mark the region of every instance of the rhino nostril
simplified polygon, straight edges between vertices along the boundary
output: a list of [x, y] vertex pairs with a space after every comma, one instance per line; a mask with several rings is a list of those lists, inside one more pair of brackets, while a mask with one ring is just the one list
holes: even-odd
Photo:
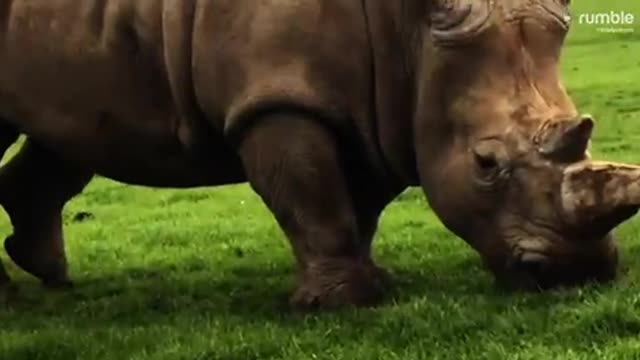
[[543, 254], [533, 253], [525, 253], [521, 255], [521, 256], [517, 264], [518, 268], [532, 275], [539, 275], [543, 273], [546, 267], [549, 262], [549, 258]]
[[533, 275], [537, 275], [541, 273], [543, 264], [540, 262], [536, 262], [532, 261], [522, 262], [522, 261], [518, 263], [518, 268], [524, 271], [529, 274]]

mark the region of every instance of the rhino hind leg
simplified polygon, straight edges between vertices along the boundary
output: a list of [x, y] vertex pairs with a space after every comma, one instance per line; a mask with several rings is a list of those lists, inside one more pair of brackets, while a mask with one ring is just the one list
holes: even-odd
[[373, 263], [369, 255], [370, 229], [363, 233], [360, 228], [358, 213], [347, 185], [348, 181], [341, 165], [340, 153], [332, 136], [318, 124], [293, 115], [274, 115], [262, 119], [248, 131], [241, 144], [239, 150], [252, 188], [258, 193], [274, 215], [280, 226], [290, 241], [298, 263], [298, 286], [291, 299], [291, 306], [305, 310], [348, 305], [363, 306], [375, 305], [383, 299], [387, 284], [383, 271]]
[[25, 271], [40, 279], [45, 286], [54, 288], [70, 286], [63, 237], [62, 210], [66, 202], [81, 191], [93, 176], [90, 172], [74, 168], [51, 152], [28, 139], [16, 156], [0, 169], [0, 203], [9, 215], [13, 228], [13, 233], [5, 241], [5, 249], [13, 262]]
[[[19, 132], [14, 128], [4, 122], [0, 122], [0, 162], [4, 157], [5, 153], [10, 146], [17, 141], [19, 136]], [[2, 263], [0, 263], [0, 288], [10, 283], [10, 279]], [[0, 187], [0, 191], [2, 190]]]

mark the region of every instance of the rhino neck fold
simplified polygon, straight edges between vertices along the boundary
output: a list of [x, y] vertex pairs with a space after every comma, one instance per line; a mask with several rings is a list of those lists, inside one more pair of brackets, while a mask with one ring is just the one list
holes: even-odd
[[424, 15], [425, 1], [417, 0], [379, 1], [371, 0], [362, 0], [367, 23], [371, 54], [371, 91], [369, 117], [379, 154], [383, 159], [388, 171], [396, 181], [405, 186], [419, 185], [416, 163], [416, 150], [414, 146], [413, 118], [416, 105], [417, 73], [421, 56], [422, 33], [424, 28]]

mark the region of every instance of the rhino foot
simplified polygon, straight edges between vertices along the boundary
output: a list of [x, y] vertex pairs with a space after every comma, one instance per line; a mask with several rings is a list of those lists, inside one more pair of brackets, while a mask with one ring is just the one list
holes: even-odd
[[10, 278], [3, 265], [0, 262], [0, 293], [4, 289], [9, 287], [13, 285]]
[[6, 238], [4, 245], [6, 252], [15, 264], [25, 271], [41, 280], [43, 286], [53, 289], [66, 289], [72, 287], [72, 283], [68, 276], [67, 263], [63, 256], [53, 257], [46, 255], [39, 256], [34, 252], [32, 247], [28, 246], [13, 234]]
[[337, 308], [347, 306], [361, 307], [366, 306], [374, 306], [382, 302], [386, 291], [391, 282], [389, 274], [383, 269], [377, 266], [370, 260], [340, 259], [326, 259], [310, 262], [303, 273], [298, 287], [290, 300], [291, 305], [298, 310], [313, 310], [321, 308]]

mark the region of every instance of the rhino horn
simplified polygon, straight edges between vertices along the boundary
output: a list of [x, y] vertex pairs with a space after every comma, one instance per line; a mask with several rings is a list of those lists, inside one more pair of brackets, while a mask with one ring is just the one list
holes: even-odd
[[588, 152], [588, 148], [594, 125], [594, 119], [589, 115], [584, 115], [578, 118], [566, 120], [554, 121], [549, 121], [543, 125], [534, 139], [534, 142], [538, 144], [538, 150], [542, 155], [555, 161], [570, 163], [589, 157]]
[[565, 217], [571, 223], [596, 236], [606, 233], [636, 213], [640, 206], [640, 166], [601, 161], [584, 160], [568, 166], [564, 169], [561, 187], [561, 201]]

